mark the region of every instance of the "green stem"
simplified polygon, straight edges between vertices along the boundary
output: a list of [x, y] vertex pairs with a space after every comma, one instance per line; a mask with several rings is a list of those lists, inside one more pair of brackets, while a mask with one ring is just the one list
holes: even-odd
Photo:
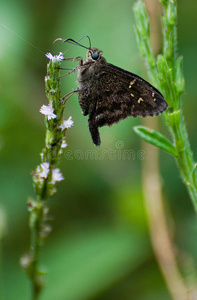
[[32, 250], [31, 248], [32, 260], [32, 282], [31, 280], [32, 288], [32, 300], [37, 300], [39, 296], [40, 292], [40, 289], [37, 283], [37, 279], [38, 261], [38, 255], [39, 249], [38, 240], [37, 235], [38, 237], [38, 228], [34, 227], [36, 228], [32, 228], [32, 234], [31, 232], [32, 239], [31, 244]]
[[163, 27], [163, 55], [158, 56], [155, 65], [150, 43], [149, 22], [146, 12], [145, 5], [139, 0], [135, 5], [134, 9], [136, 21], [136, 29], [139, 47], [143, 56], [145, 57], [147, 64], [150, 78], [153, 83], [163, 94], [169, 106], [168, 110], [163, 114], [163, 118], [171, 134], [172, 134], [173, 144], [176, 148], [176, 154], [175, 156], [180, 173], [183, 181], [186, 186], [196, 212], [197, 212], [197, 178], [196, 165], [193, 158], [183, 114], [182, 109], [181, 96], [184, 91], [184, 81], [185, 83], [182, 67], [182, 57], [177, 57], [177, 0], [159, 0], [163, 5], [164, 11], [164, 15], [162, 19]]
[[[171, 103], [171, 108], [174, 113], [180, 110], [180, 115], [177, 114], [178, 118], [175, 118], [175, 122], [170, 125], [170, 130], [173, 134], [174, 143], [177, 149], [178, 155], [176, 158], [177, 162], [183, 181], [186, 186], [193, 203], [196, 213], [197, 211], [197, 191], [193, 181], [192, 173], [194, 168], [194, 162], [187, 131], [182, 110], [181, 97], [183, 91], [181, 87], [181, 93], [179, 90], [177, 82], [181, 76], [184, 83], [184, 77], [181, 73], [176, 76], [178, 67], [177, 63], [177, 0], [169, 1], [168, 0], [167, 5], [163, 5], [164, 9], [163, 25], [164, 45], [163, 54], [168, 66], [168, 68], [172, 70], [171, 87], [173, 93], [173, 97]], [[168, 111], [166, 114], [166, 123], [168, 119]], [[176, 86], [176, 88], [173, 87]]]
[[193, 158], [192, 152], [190, 146], [187, 132], [184, 120], [184, 118], [181, 114], [180, 119], [180, 121], [175, 123], [175, 127], [173, 128], [174, 138], [175, 145], [178, 151], [178, 155], [176, 159], [183, 181], [186, 186], [193, 203], [196, 213], [197, 211], [197, 191], [192, 173], [193, 173], [195, 164]]
[[29, 271], [29, 276], [31, 280], [32, 292], [32, 300], [36, 300], [38, 299], [43, 286], [41, 277], [39, 275], [40, 271], [39, 270], [38, 263], [39, 257], [40, 243], [40, 239], [39, 234], [41, 231], [41, 224], [43, 219], [43, 215], [44, 203], [38, 199], [36, 202], [36, 206], [35, 210], [32, 210], [30, 214], [30, 220], [31, 240], [31, 247], [30, 251], [31, 263], [31, 267]]
[[[32, 300], [38, 300], [43, 287], [43, 271], [41, 271], [39, 264], [39, 258], [40, 248], [50, 231], [50, 228], [46, 222], [47, 218], [48, 209], [46, 205], [46, 200], [51, 197], [56, 193], [56, 186], [52, 175], [56, 165], [60, 158], [62, 151], [61, 146], [64, 139], [66, 130], [60, 130], [59, 126], [63, 124], [63, 118], [64, 104], [60, 104], [60, 60], [56, 59], [53, 57], [47, 65], [47, 75], [45, 78], [45, 85], [46, 95], [49, 101], [48, 108], [51, 108], [54, 112], [53, 118], [48, 118], [48, 115], [45, 116], [46, 131], [45, 140], [45, 146], [41, 154], [41, 163], [33, 173], [33, 179], [36, 197], [35, 201], [31, 199], [28, 203], [30, 214], [29, 223], [31, 239], [30, 243], [30, 253], [28, 259], [24, 266], [31, 283], [32, 295]], [[62, 180], [57, 179], [56, 181]]]

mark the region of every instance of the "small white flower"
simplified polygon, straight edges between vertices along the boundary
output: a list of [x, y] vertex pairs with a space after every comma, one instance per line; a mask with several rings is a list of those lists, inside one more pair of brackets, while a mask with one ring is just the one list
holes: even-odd
[[63, 53], [61, 52], [60, 51], [59, 55], [56, 55], [54, 56], [50, 53], [45, 54], [47, 58], [51, 60], [53, 62], [60, 61], [64, 60]]
[[62, 130], [70, 128], [72, 125], [73, 127], [74, 121], [72, 119], [71, 115], [68, 120], [65, 120], [63, 119], [62, 125], [58, 127], [58, 128]]
[[66, 148], [67, 146], [67, 144], [65, 140], [63, 140], [61, 146], [61, 148]]
[[45, 55], [48, 59], [52, 60], [53, 59], [53, 55], [50, 53], [46, 53]]
[[56, 183], [54, 182], [58, 182], [64, 180], [64, 178], [60, 171], [60, 169], [56, 168], [57, 169], [52, 169], [52, 178], [51, 183], [54, 184]]
[[55, 94], [55, 90], [53, 89], [51, 89], [50, 92], [53, 96]]
[[57, 60], [60, 61], [64, 60], [63, 53], [61, 51], [57, 57]]
[[41, 171], [39, 173], [39, 177], [44, 178], [46, 179], [50, 170], [49, 166], [51, 165], [47, 162], [44, 163], [41, 163], [40, 165], [41, 169], [40, 167]]
[[40, 109], [40, 113], [45, 114], [43, 115], [47, 116], [48, 121], [49, 120], [54, 119], [57, 117], [56, 114], [52, 113], [54, 112], [54, 110], [49, 104], [48, 106], [42, 105], [42, 107]]
[[21, 266], [25, 269], [26, 269], [31, 265], [31, 261], [32, 259], [29, 254], [27, 254], [23, 255], [20, 259], [20, 261], [19, 261]]

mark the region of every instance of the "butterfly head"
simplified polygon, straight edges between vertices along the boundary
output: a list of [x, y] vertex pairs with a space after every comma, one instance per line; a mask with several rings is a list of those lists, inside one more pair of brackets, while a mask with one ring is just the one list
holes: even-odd
[[102, 57], [102, 53], [104, 53], [97, 48], [91, 48], [89, 49], [88, 50], [86, 56], [86, 62], [94, 62], [99, 61]]

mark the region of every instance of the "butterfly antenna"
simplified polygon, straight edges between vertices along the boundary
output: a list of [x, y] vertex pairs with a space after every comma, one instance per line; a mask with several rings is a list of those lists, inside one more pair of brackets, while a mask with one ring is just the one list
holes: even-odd
[[[62, 54], [65, 54], [66, 53], [72, 48], [76, 45], [78, 45], [86, 49], [91, 49], [91, 42], [90, 37], [86, 35], [87, 36], [83, 36], [77, 41], [76, 41], [70, 38], [63, 40], [62, 38], [58, 38], [52, 43], [54, 43], [58, 41], [62, 41], [63, 43], [67, 42], [72, 44], [73, 45]], [[89, 41], [89, 47], [87, 47], [79, 43], [79, 41], [83, 39], [83, 38], [87, 37]]]
[[[78, 41], [76, 41], [72, 39], [69, 38], [64, 40], [63, 43], [68, 42], [68, 43], [72, 43], [73, 44], [72, 47], [75, 45], [78, 45], [86, 49], [91, 49], [91, 42], [90, 37], [86, 35], [86, 36], [81, 37]], [[89, 41], [89, 47], [87, 47], [79, 43], [79, 40], [80, 42], [83, 38], [87, 37]]]

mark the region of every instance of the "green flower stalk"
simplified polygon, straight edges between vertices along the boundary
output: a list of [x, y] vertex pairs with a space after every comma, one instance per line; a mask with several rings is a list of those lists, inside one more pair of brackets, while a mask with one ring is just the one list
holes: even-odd
[[139, 48], [143, 57], [145, 58], [147, 65], [150, 78], [152, 82], [162, 93], [169, 106], [168, 110], [162, 115], [165, 122], [172, 136], [172, 142], [160, 133], [143, 126], [136, 126], [134, 129], [137, 134], [146, 141], [171, 154], [175, 157], [182, 179], [187, 188], [195, 210], [197, 213], [197, 180], [196, 165], [194, 161], [190, 145], [183, 115], [182, 102], [181, 96], [185, 89], [185, 81], [183, 71], [183, 58], [177, 55], [177, 0], [160, 0], [163, 6], [164, 14], [162, 18], [163, 36], [163, 53], [156, 58], [154, 56], [150, 44], [149, 19], [148, 19], [145, 6], [143, 2], [139, 0], [134, 7], [134, 11], [136, 22], [136, 30]]
[[21, 263], [27, 274], [32, 284], [32, 300], [37, 300], [43, 287], [43, 276], [45, 272], [39, 268], [39, 251], [41, 246], [51, 230], [51, 228], [47, 221], [48, 219], [48, 212], [49, 210], [45, 201], [56, 193], [56, 186], [57, 182], [62, 181], [64, 178], [60, 171], [56, 166], [59, 161], [64, 148], [67, 146], [65, 138], [67, 129], [71, 127], [73, 124], [71, 117], [67, 120], [64, 119], [63, 114], [65, 106], [65, 102], [61, 101], [60, 86], [60, 73], [61, 61], [65, 60], [62, 54], [54, 56], [50, 53], [45, 55], [50, 60], [47, 66], [47, 74], [45, 78], [45, 89], [49, 104], [41, 107], [40, 111], [45, 117], [46, 132], [45, 141], [45, 146], [41, 153], [41, 164], [37, 166], [36, 170], [33, 173], [33, 181], [36, 197], [35, 199], [30, 199], [28, 202], [28, 209], [30, 213], [29, 222], [31, 237], [30, 253], [25, 255], [21, 259]]

